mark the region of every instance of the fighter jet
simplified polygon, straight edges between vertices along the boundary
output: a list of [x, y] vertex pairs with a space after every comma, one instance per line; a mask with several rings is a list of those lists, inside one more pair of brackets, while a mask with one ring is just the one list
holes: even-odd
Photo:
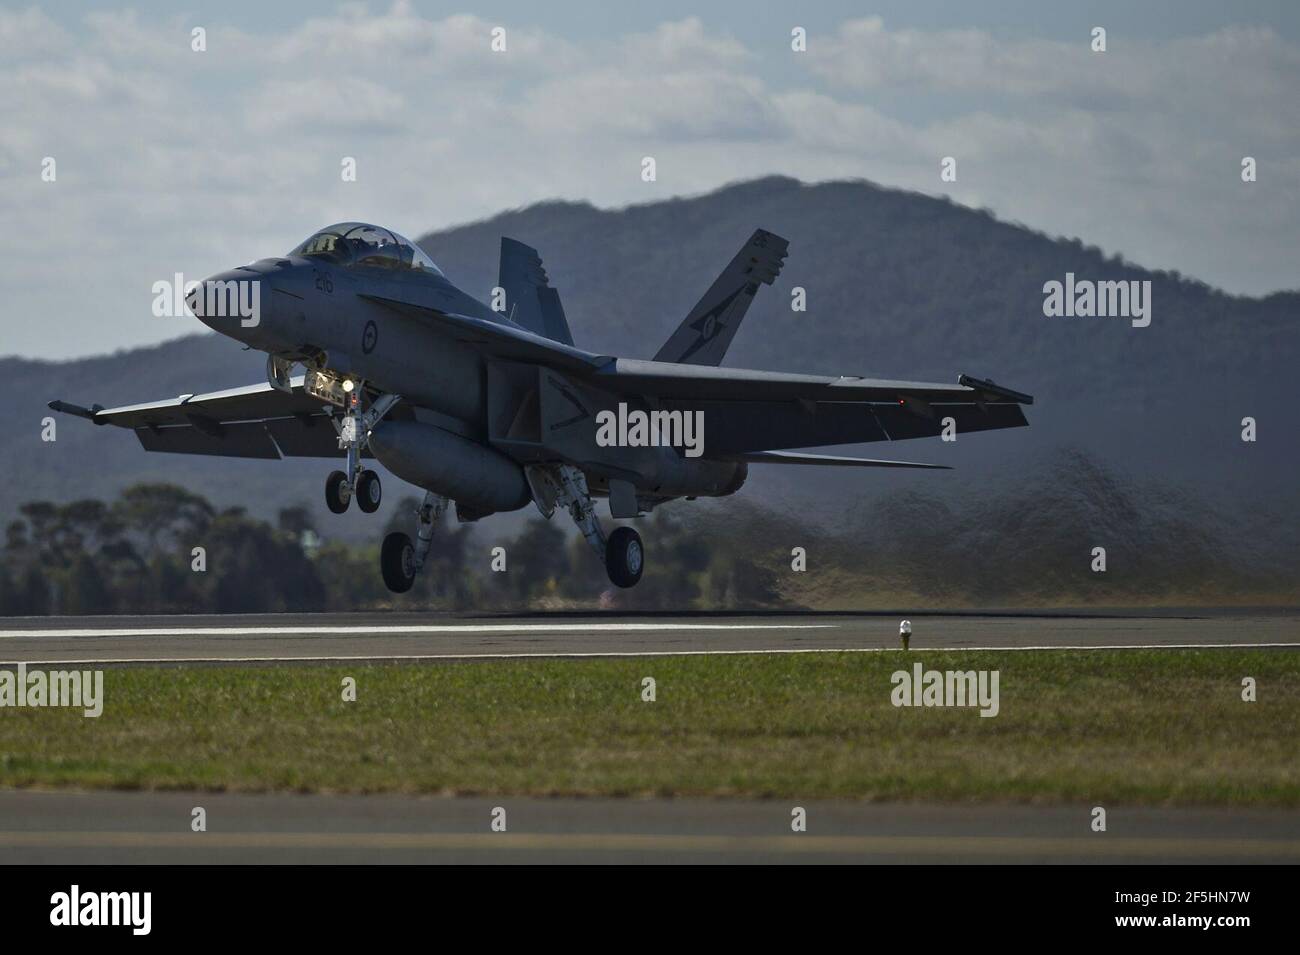
[[283, 257], [262, 259], [199, 282], [184, 300], [195, 316], [221, 334], [267, 354], [265, 383], [109, 409], [51, 401], [51, 409], [133, 430], [146, 451], [258, 458], [315, 457], [341, 460], [325, 481], [325, 501], [332, 512], [344, 513], [354, 498], [364, 513], [381, 506], [381, 479], [369, 462], [426, 491], [415, 518], [415, 536], [391, 532], [381, 547], [381, 575], [392, 592], [407, 592], [429, 556], [437, 522], [452, 503], [461, 523], [534, 505], [547, 518], [566, 509], [619, 588], [635, 586], [646, 567], [642, 540], [634, 528], [621, 525], [608, 534], [597, 515], [595, 500], [605, 498], [613, 519], [635, 519], [674, 499], [729, 496], [743, 487], [751, 464], [932, 468], [936, 465], [808, 453], [789, 450], [1025, 426], [1030, 396], [963, 374], [952, 384], [805, 375], [718, 367], [761, 285], [773, 283], [787, 255], [788, 241], [764, 230], [756, 230], [650, 361], [595, 353], [575, 346], [563, 307], [535, 249], [507, 237], [501, 243], [498, 286], [485, 303], [457, 288], [419, 247], [397, 234], [367, 223], [349, 222], [324, 227]]

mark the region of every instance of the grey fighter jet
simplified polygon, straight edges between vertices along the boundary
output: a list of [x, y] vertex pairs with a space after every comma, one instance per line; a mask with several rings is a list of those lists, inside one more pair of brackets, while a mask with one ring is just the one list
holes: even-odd
[[964, 374], [953, 384], [816, 376], [718, 367], [760, 285], [773, 283], [786, 258], [787, 240], [756, 230], [651, 361], [597, 354], [575, 346], [560, 300], [534, 248], [503, 237], [497, 286], [488, 305], [459, 290], [416, 245], [384, 228], [352, 222], [325, 227], [283, 257], [264, 259], [214, 276], [191, 290], [185, 302], [200, 320], [222, 334], [268, 354], [266, 383], [110, 409], [51, 401], [52, 409], [131, 429], [146, 450], [275, 459], [285, 456], [341, 459], [324, 484], [329, 509], [343, 513], [353, 499], [368, 513], [381, 505], [381, 481], [368, 459], [425, 491], [413, 537], [395, 532], [383, 541], [380, 570], [394, 592], [408, 591], [430, 552], [436, 522], [453, 502], [459, 522], [534, 505], [549, 519], [558, 507], [568, 511], [618, 587], [634, 586], [645, 568], [642, 542], [636, 530], [623, 525], [606, 534], [593, 500], [606, 497], [611, 517], [632, 520], [673, 499], [731, 495], [742, 487], [751, 464], [927, 468], [935, 465], [801, 453], [792, 449], [1021, 427], [1031, 396]]

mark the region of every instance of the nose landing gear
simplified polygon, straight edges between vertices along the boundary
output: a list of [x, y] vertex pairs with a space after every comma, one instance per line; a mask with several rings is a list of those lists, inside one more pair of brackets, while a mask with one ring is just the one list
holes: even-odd
[[334, 513], [339, 514], [344, 513], [348, 508], [352, 497], [350, 484], [346, 473], [336, 469], [327, 476], [325, 488], [325, 497], [328, 508]]
[[369, 469], [361, 471], [356, 488], [356, 493], [358, 504], [364, 513], [372, 513], [377, 510], [380, 505], [382, 497], [382, 489], [379, 474]]
[[372, 429], [400, 399], [399, 395], [385, 394], [376, 399], [364, 413], [359, 412], [360, 388], [357, 386], [347, 392], [347, 406], [342, 418], [335, 420], [339, 447], [347, 456], [347, 471], [332, 471], [326, 480], [325, 495], [327, 505], [333, 513], [345, 513], [354, 495], [362, 512], [372, 513], [379, 508], [382, 498], [382, 488], [379, 475], [373, 471], [362, 467], [361, 454], [367, 443]]
[[327, 505], [332, 512], [339, 514], [346, 512], [354, 495], [362, 512], [373, 513], [379, 508], [382, 498], [382, 487], [379, 475], [372, 470], [364, 469], [360, 473], [354, 489], [345, 472], [338, 470], [331, 472], [326, 481], [325, 496]]

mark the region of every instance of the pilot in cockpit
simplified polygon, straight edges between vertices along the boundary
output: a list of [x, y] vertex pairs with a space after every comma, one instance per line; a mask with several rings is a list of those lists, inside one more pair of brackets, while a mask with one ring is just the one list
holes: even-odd
[[358, 222], [347, 222], [329, 226], [313, 235], [292, 251], [291, 255], [323, 258], [342, 266], [424, 271], [440, 275], [441, 271], [426, 254], [407, 239], [380, 227]]

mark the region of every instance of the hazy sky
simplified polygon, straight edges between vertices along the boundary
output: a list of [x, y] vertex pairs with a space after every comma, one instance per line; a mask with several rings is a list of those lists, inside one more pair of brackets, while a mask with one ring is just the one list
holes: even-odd
[[[252, 259], [284, 253], [321, 224], [344, 219], [373, 220], [410, 236], [548, 198], [588, 199], [603, 207], [703, 192], [727, 182], [775, 172], [813, 181], [852, 177], [951, 197], [1052, 234], [1075, 236], [1149, 267], [1174, 268], [1236, 293], [1256, 294], [1300, 286], [1300, 3], [1084, 3], [1006, 2], [782, 3], [494, 3], [465, 7], [444, 3], [223, 3], [117, 5], [61, 3], [53, 10], [0, 4], [0, 237], [0, 353], [61, 359], [154, 342], [201, 328], [194, 319], [153, 317], [151, 285], [180, 271], [193, 280]], [[957, 158], [957, 182], [939, 181], [943, 156]], [[1243, 156], [1258, 160], [1258, 182], [1241, 182]], [[1092, 53], [1090, 30], [1105, 27], [1108, 52]], [[643, 156], [656, 157], [658, 181], [641, 181]], [[356, 158], [357, 182], [341, 181], [342, 157]], [[492, 28], [505, 28], [506, 52], [491, 52]], [[807, 52], [790, 49], [795, 26], [807, 30]], [[190, 49], [195, 26], [206, 29], [206, 52]], [[55, 158], [56, 181], [42, 181], [43, 158]]]

